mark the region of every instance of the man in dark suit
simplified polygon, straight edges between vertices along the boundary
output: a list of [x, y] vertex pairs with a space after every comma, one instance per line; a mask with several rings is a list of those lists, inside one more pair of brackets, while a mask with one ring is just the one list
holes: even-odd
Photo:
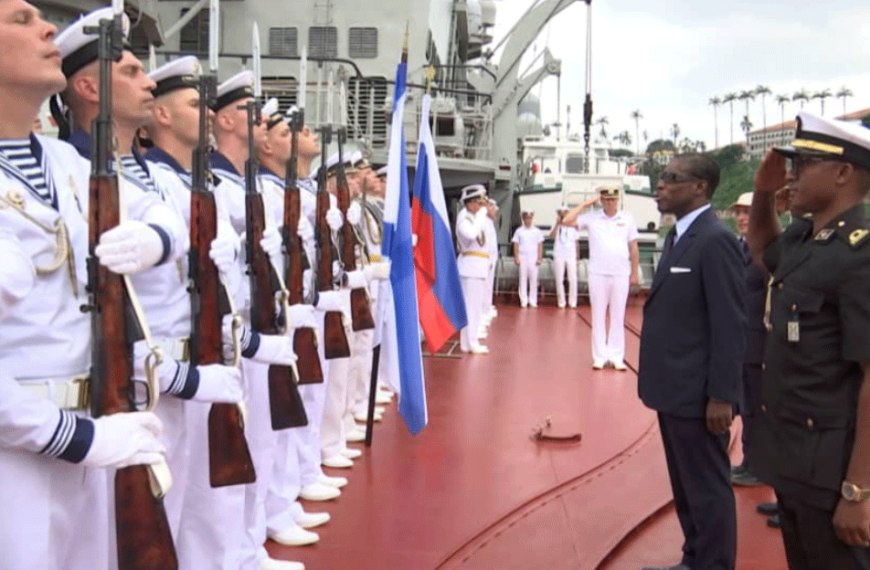
[[645, 405], [657, 411], [676, 508], [685, 539], [681, 563], [667, 570], [734, 570], [736, 554], [736, 518], [734, 498], [730, 481], [730, 462], [727, 449], [734, 404], [739, 398], [744, 353], [745, 299], [744, 259], [735, 235], [714, 215], [709, 204], [719, 181], [719, 167], [712, 158], [702, 155], [683, 155], [674, 158], [665, 169], [656, 188], [659, 211], [676, 215], [677, 222], [666, 237], [663, 251], [644, 309], [638, 381], [640, 396]]

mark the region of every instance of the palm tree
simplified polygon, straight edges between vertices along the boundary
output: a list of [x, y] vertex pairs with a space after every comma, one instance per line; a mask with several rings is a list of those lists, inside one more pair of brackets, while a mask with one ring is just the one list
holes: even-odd
[[635, 122], [636, 128], [636, 133], [637, 153], [638, 157], [640, 154], [640, 147], [639, 149], [640, 141], [639, 122], [643, 117], [640, 110], [636, 109], [636, 110], [632, 111], [630, 115]]
[[728, 103], [730, 108], [730, 144], [733, 145], [734, 141], [733, 105], [734, 101], [738, 98], [737, 93], [729, 92], [722, 99], [722, 103]]
[[696, 148], [695, 141], [694, 141], [687, 137], [686, 137], [679, 143], [679, 152], [683, 154], [695, 152]]
[[838, 90], [835, 97], [842, 99], [843, 105], [843, 115], [846, 116], [846, 98], [853, 96], [852, 92], [848, 87], [844, 86]]
[[821, 114], [824, 115], [824, 109], [825, 99], [832, 96], [831, 89], [825, 89], [812, 95], [812, 99], [819, 99], [820, 101]]
[[784, 118], [785, 108], [785, 104], [791, 102], [792, 99], [787, 95], [782, 94], [776, 96], [776, 103], [780, 106], [781, 110], [781, 122], [783, 126], [785, 122]]
[[745, 90], [740, 92], [738, 96], [738, 100], [744, 101], [746, 114], [744, 116], [748, 118], [750, 114], [749, 109], [749, 102], [754, 101], [755, 97], [755, 90]]
[[722, 105], [722, 100], [718, 96], [714, 96], [708, 100], [708, 104], [712, 105], [714, 110], [714, 120], [715, 146], [717, 149], [719, 145], [718, 136], [718, 112], [717, 114], [718, 106]]
[[677, 147], [677, 140], [681, 131], [679, 125], [675, 122], [670, 128], [669, 130], [670, 134], [673, 139], [675, 147], [676, 145]]
[[758, 85], [754, 91], [755, 95], [760, 96], [761, 100], [763, 116], [763, 125], [764, 139], [766, 144], [767, 135], [766, 114], [766, 96], [771, 94], [772, 92], [769, 87], [762, 85]]
[[602, 116], [595, 122], [599, 127], [599, 132], [600, 138], [607, 142], [608, 138], [606, 127], [609, 125], [609, 120], [607, 116]]
[[809, 101], [810, 97], [808, 91], [804, 88], [794, 93], [792, 97], [792, 101], [800, 101], [800, 108], [803, 109], [805, 102]]
[[741, 129], [745, 132], [746, 138], [746, 153], [749, 154], [750, 147], [749, 146], [749, 133], [753, 125], [749, 119], [747, 114], [743, 119], [740, 124]]
[[620, 133], [614, 137], [614, 140], [626, 147], [630, 146], [632, 139], [630, 134], [627, 130]]
[[697, 140], [695, 144], [696, 151], [700, 153], [705, 153], [706, 151], [706, 145], [703, 140]]

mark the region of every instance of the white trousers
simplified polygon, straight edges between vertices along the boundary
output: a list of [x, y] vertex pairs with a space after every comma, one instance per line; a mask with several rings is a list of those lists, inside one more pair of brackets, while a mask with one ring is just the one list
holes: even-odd
[[[615, 363], [623, 363], [625, 348], [624, 320], [626, 304], [630, 287], [630, 281], [629, 276], [594, 274], [589, 274], [588, 279], [592, 318], [592, 349], [593, 363], [603, 364], [608, 361]], [[606, 324], [606, 317], [609, 310], [610, 321], [608, 330]]]
[[275, 534], [283, 531], [295, 524], [294, 505], [298, 498], [301, 489], [299, 456], [297, 448], [298, 436], [294, 433], [301, 428], [290, 428], [276, 432], [277, 444], [275, 448], [272, 468], [273, 472], [265, 502], [266, 527], [268, 532]]
[[241, 551], [239, 545], [244, 534], [245, 485], [216, 488], [211, 487], [209, 477], [209, 461], [207, 419], [212, 404], [196, 402], [186, 402], [186, 424], [190, 440], [197, 443], [190, 446], [189, 467], [186, 480], [175, 479], [174, 486], [186, 486], [179, 535], [176, 546], [179, 561], [179, 570], [238, 570], [240, 566]]
[[[346, 407], [349, 378], [348, 374], [351, 358], [331, 359], [329, 369], [329, 374], [326, 388], [325, 401], [320, 429], [321, 458], [335, 457], [346, 447], [346, 431], [343, 419]], [[349, 342], [353, 350], [353, 333], [346, 328]]]
[[318, 312], [318, 353], [324, 379], [323, 383], [300, 385], [299, 387], [308, 420], [308, 425], [293, 431], [297, 441], [297, 451], [299, 459], [300, 479], [301, 487], [315, 482], [323, 473], [321, 463], [321, 426], [324, 412], [327, 389], [332, 361], [326, 360], [324, 356], [324, 313]]
[[496, 267], [496, 263], [493, 263], [489, 270], [486, 282], [483, 303], [483, 311], [482, 315], [487, 315], [492, 309], [494, 305], [494, 290]]
[[537, 258], [533, 259], [525, 259], [521, 257], [519, 269], [519, 291], [520, 305], [524, 307], [528, 305], [537, 306], [538, 298], [538, 271]]
[[354, 417], [354, 412], [367, 412], [369, 388], [371, 378], [373, 339], [373, 330], [352, 332], [352, 354], [349, 365], [349, 384], [347, 396], [347, 403], [343, 418], [345, 433], [355, 428], [356, 424]]
[[59, 460], [22, 451], [2, 449], [0, 453], [0, 569], [9, 570], [107, 570], [110, 558], [116, 561], [114, 542], [110, 543], [109, 527], [114, 528], [114, 515], [110, 513], [107, 501], [107, 470], [90, 469]]
[[462, 329], [460, 333], [460, 348], [464, 351], [468, 351], [477, 346], [479, 346], [478, 333], [482, 315], [481, 315], [484, 297], [485, 299], [486, 278], [482, 278], [466, 277], [462, 276], [461, 281], [466, 308], [468, 322], [468, 326]]
[[572, 307], [576, 307], [578, 298], [578, 282], [577, 259], [572, 256], [566, 257], [559, 255], [554, 257], [555, 280], [558, 306], [563, 308], [566, 304], [566, 300], [564, 282], [564, 275], [567, 270], [568, 286], [568, 293], [567, 304]]

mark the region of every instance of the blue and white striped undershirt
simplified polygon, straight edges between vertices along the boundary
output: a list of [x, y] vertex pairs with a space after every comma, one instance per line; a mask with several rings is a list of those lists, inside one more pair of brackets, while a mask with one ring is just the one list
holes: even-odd
[[157, 192], [157, 190], [152, 179], [146, 172], [132, 154], [120, 156], [120, 161], [122, 166], [127, 172], [135, 176], [145, 184], [149, 191]]
[[0, 141], [0, 152], [28, 181], [33, 191], [47, 204], [52, 204], [54, 197], [46, 181], [43, 170], [33, 153], [30, 139], [9, 139]]

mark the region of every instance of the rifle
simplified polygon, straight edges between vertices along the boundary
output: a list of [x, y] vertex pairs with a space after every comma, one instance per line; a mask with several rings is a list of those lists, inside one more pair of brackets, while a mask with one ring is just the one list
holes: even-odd
[[[316, 226], [315, 231], [317, 243], [317, 279], [318, 291], [333, 291], [333, 274], [331, 230], [326, 221], [326, 214], [330, 207], [329, 194], [326, 187], [327, 183], [325, 163], [318, 172], [318, 185], [316, 207]], [[339, 311], [330, 311], [324, 315], [324, 348], [325, 358], [329, 359], [346, 358], [350, 357], [350, 349], [343, 322], [343, 314]], [[332, 133], [330, 126], [324, 126], [321, 132], [322, 156], [325, 157]]]
[[[113, 140], [111, 121], [111, 84], [112, 62], [121, 59], [123, 38], [121, 10], [117, 10], [113, 20], [101, 20], [98, 27], [86, 28], [85, 33], [98, 33], [100, 111], [92, 126], [93, 149], [89, 189], [89, 257], [87, 261], [89, 302], [84, 309], [91, 312], [92, 342], [90, 382], [91, 413], [94, 418], [111, 414], [136, 411], [132, 356], [134, 342], [142, 337], [144, 331], [131, 305], [134, 301], [133, 292], [126, 277], [112, 273], [100, 264], [95, 252], [100, 235], [121, 223], [122, 207], [117, 177], [120, 173], [111, 171]], [[119, 570], [177, 570], [178, 563], [162, 499], [168, 473], [165, 464], [153, 466], [138, 465], [117, 469], [115, 477], [115, 518]], [[146, 360], [148, 410], [154, 409], [158, 396], [156, 369], [160, 360], [159, 354], [153, 352]]]
[[[254, 331], [264, 334], [284, 334], [286, 319], [286, 291], [274, 266], [260, 244], [266, 227], [266, 220], [263, 200], [256, 183], [257, 169], [254, 144], [254, 127], [260, 123], [260, 110], [257, 101], [251, 100], [243, 107], [247, 110], [249, 155], [245, 165], [246, 248], [251, 299], [251, 324]], [[270, 365], [268, 375], [271, 421], [273, 430], [305, 426], [308, 422], [303, 403], [299, 393], [293, 368], [289, 366]], [[276, 315], [275, 292], [282, 292], [282, 315]]]
[[[203, 74], [200, 78], [199, 123], [199, 145], [193, 150], [191, 200], [189, 269], [192, 312], [190, 355], [190, 366], [224, 363], [222, 351], [222, 315], [230, 313], [234, 314], [233, 333], [235, 338], [241, 323], [232, 306], [231, 297], [224, 287], [218, 270], [209, 255], [210, 246], [217, 234], [217, 212], [209, 166], [208, 105], [216, 98], [215, 76]], [[211, 406], [208, 419], [209, 463], [210, 485], [216, 487], [253, 483], [257, 478], [244, 431], [244, 421], [237, 404], [216, 403]], [[233, 365], [238, 365], [239, 352], [237, 347]]]
[[[288, 161], [285, 177], [284, 212], [284, 241], [287, 252], [287, 263], [286, 280], [288, 288], [288, 301], [291, 305], [302, 303], [304, 299], [303, 275], [304, 271], [303, 261], [304, 251], [302, 241], [298, 234], [298, 226], [301, 213], [301, 199], [297, 179], [298, 147], [298, 135], [304, 126], [304, 110], [300, 108], [292, 121], [291, 155]], [[317, 348], [317, 337], [314, 329], [305, 327], [294, 329], [293, 349], [297, 356], [297, 368], [299, 375], [299, 384], [321, 383], [324, 379]]]
[[[347, 133], [343, 126], [338, 129], [338, 142], [339, 162], [337, 168], [336, 191], [338, 206], [344, 217], [344, 222], [341, 229], [342, 259], [344, 271], [354, 271], [356, 267], [356, 249], [358, 242], [356, 234], [352, 225], [347, 219], [347, 214], [350, 204], [350, 194], [343, 162], [343, 144]], [[371, 310], [371, 304], [367, 289], [363, 288], [357, 288], [350, 291], [352, 327], [353, 331], [371, 330], [375, 328], [375, 324]]]

